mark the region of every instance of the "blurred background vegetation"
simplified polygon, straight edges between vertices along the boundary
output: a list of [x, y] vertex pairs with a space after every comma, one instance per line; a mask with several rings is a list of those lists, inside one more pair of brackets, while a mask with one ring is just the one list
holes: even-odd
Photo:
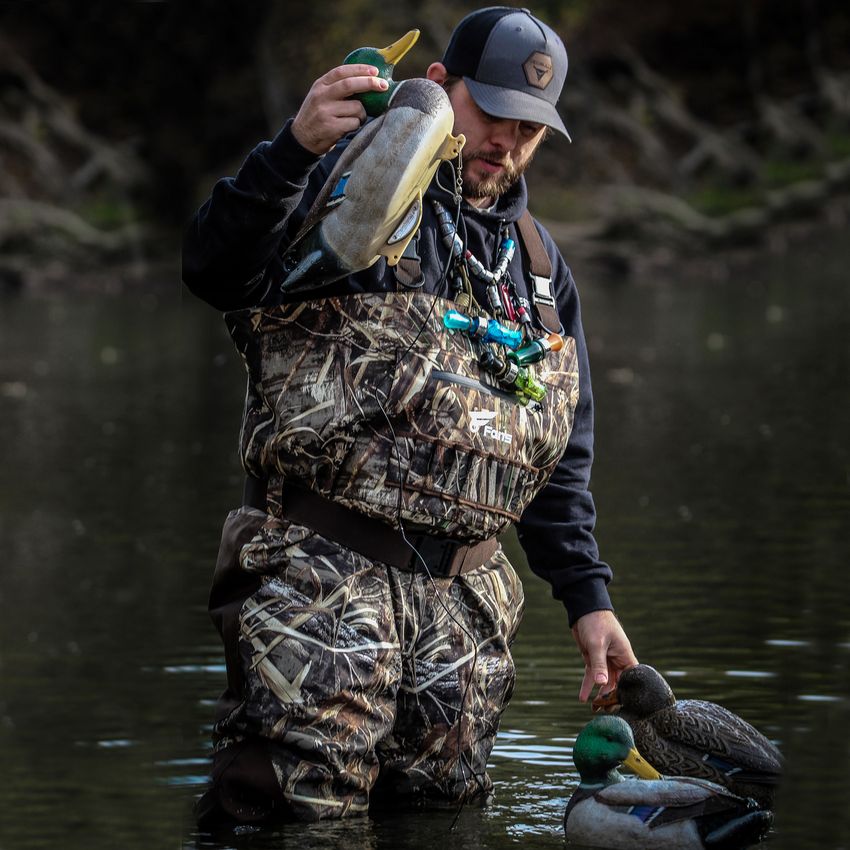
[[[364, 0], [254, 0], [250, 2], [90, 2], [82, 6], [48, 0], [0, 3], [0, 275], [8, 287], [71, 270], [176, 260], [180, 229], [219, 176], [233, 173], [255, 142], [272, 136], [298, 105], [310, 82], [360, 44], [385, 45], [413, 26], [422, 30], [421, 40], [397, 70], [398, 77], [421, 75], [443, 48], [457, 19], [480, 4], [405, 0], [377, 6]], [[670, 258], [693, 251], [759, 243], [774, 223], [796, 218], [843, 217], [845, 207], [828, 203], [850, 186], [850, 13], [840, 0], [724, 0], [696, 5], [667, 0], [638, 5], [624, 0], [541, 0], [532, 10], [562, 33], [571, 59], [561, 110], [575, 143], [552, 139], [531, 172], [532, 208], [573, 256], [599, 258], [624, 271], [642, 257]]]

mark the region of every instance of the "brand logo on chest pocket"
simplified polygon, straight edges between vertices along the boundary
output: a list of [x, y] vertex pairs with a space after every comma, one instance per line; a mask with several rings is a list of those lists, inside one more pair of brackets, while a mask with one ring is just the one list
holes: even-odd
[[512, 443], [512, 435], [506, 432], [500, 431], [492, 427], [489, 423], [496, 417], [496, 411], [481, 411], [473, 410], [470, 414], [471, 417], [469, 427], [470, 431], [474, 434], [480, 433], [484, 436], [509, 445]]

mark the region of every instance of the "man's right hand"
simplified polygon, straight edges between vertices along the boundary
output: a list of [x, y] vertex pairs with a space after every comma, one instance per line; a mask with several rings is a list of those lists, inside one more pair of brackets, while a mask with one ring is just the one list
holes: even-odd
[[350, 64], [334, 68], [315, 81], [311, 87], [292, 123], [291, 130], [296, 140], [306, 149], [318, 155], [326, 153], [345, 135], [359, 128], [366, 120], [365, 109], [358, 99], [348, 99], [359, 93], [385, 91], [388, 87], [387, 81], [377, 76], [379, 70], [373, 66], [364, 64]]
[[598, 610], [587, 613], [577, 620], [572, 629], [573, 636], [585, 661], [585, 670], [579, 694], [580, 701], [586, 702], [595, 686], [599, 686], [598, 693], [611, 691], [615, 686], [621, 672], [638, 664], [638, 660], [634, 653], [627, 636], [612, 610]]

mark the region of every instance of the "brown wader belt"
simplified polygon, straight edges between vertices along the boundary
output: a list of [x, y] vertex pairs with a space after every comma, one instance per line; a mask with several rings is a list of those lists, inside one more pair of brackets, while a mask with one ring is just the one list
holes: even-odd
[[[498, 541], [493, 538], [471, 545], [448, 539], [423, 534], [406, 536], [381, 521], [364, 515], [323, 497], [310, 490], [296, 487], [284, 487], [281, 501], [282, 516], [308, 528], [372, 560], [378, 561], [406, 571], [426, 571], [435, 576], [452, 577], [475, 569], [486, 563], [498, 549]], [[263, 482], [250, 476], [246, 481], [246, 504], [257, 506], [265, 501]]]

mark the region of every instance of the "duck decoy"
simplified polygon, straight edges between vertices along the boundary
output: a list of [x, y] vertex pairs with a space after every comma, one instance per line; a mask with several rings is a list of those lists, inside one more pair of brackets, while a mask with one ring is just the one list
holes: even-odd
[[[454, 114], [447, 95], [439, 84], [420, 77], [392, 83], [379, 102], [367, 108], [385, 110], [377, 119], [368, 122], [345, 147], [283, 257], [284, 276], [280, 289], [286, 293], [316, 288], [367, 268], [384, 256], [388, 265], [395, 266], [421, 223], [423, 195], [441, 162], [458, 157], [466, 137], [452, 134]], [[375, 64], [369, 55], [386, 53], [379, 71], [391, 76], [392, 66], [410, 48], [419, 31], [414, 31], [382, 51], [362, 47], [348, 56]]]
[[[757, 843], [767, 834], [772, 822], [772, 813], [758, 808], [755, 801], [734, 795], [722, 786], [705, 780], [678, 777], [664, 778], [637, 751], [629, 724], [616, 715], [597, 715], [580, 732], [573, 749], [573, 760], [580, 777], [580, 783], [570, 798], [564, 815], [564, 829], [568, 843], [611, 850], [645, 848], [655, 850], [739, 850]], [[622, 763], [646, 779], [626, 779], [617, 771]]]
[[620, 674], [616, 689], [595, 699], [593, 705], [595, 711], [616, 711], [631, 727], [638, 748], [650, 762], [665, 774], [704, 778], [725, 786], [738, 795], [755, 799], [762, 808], [771, 808], [782, 769], [782, 758], [778, 748], [754, 727], [729, 710], [713, 702], [693, 699], [677, 700], [665, 678], [650, 665], [640, 664]]

